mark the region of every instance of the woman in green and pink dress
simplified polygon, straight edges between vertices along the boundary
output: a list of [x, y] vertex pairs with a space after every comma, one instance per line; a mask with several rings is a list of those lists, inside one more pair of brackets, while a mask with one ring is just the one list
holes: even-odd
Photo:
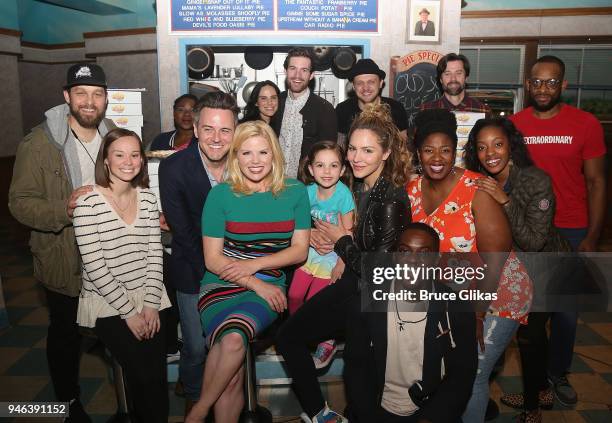
[[305, 261], [308, 252], [310, 225], [310, 205], [305, 187], [300, 181], [284, 178], [284, 159], [275, 135], [269, 126], [257, 120], [238, 125], [228, 155], [226, 181], [212, 189], [207, 198], [202, 215], [202, 226], [205, 262], [207, 271], [202, 281], [198, 306], [200, 311], [203, 330], [210, 350], [206, 362], [201, 396], [186, 419], [186, 423], [201, 422], [214, 409], [215, 422], [237, 422], [244, 402], [243, 393], [244, 358], [247, 343], [272, 323], [287, 306], [285, 273], [280, 269]]

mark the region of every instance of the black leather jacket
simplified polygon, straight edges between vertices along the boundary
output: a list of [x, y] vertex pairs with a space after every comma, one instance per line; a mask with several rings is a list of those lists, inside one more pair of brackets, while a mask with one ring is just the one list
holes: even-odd
[[405, 187], [396, 187], [389, 181], [380, 177], [375, 184], [370, 193], [366, 211], [358, 219], [353, 239], [347, 235], [338, 240], [334, 246], [334, 250], [350, 269], [358, 275], [361, 274], [361, 251], [376, 252], [386, 252], [391, 250], [407, 224], [411, 221], [410, 207]]

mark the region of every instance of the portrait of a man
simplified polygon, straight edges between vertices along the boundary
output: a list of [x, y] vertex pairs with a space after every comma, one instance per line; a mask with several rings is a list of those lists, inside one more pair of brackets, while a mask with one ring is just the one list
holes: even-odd
[[441, 28], [442, 0], [409, 0], [407, 2], [406, 43], [412, 43], [439, 44], [441, 35]]
[[419, 19], [415, 26], [414, 35], [419, 36], [435, 36], [435, 27], [434, 22], [429, 20], [430, 13], [427, 8], [422, 8], [419, 12]]

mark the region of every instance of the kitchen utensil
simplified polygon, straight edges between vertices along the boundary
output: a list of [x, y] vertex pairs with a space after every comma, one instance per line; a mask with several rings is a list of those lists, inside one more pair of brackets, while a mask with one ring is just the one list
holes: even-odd
[[245, 61], [248, 66], [256, 70], [261, 70], [266, 68], [272, 63], [273, 59], [273, 52], [271, 48], [266, 46], [250, 46], [246, 48], [244, 54]]
[[351, 69], [357, 60], [355, 52], [351, 48], [347, 47], [339, 47], [333, 59], [332, 66], [332, 71], [336, 77], [342, 79], [346, 79], [349, 74]]
[[214, 63], [214, 52], [210, 47], [204, 46], [187, 46], [187, 62], [189, 78], [201, 80], [210, 77], [213, 73], [215, 68]]
[[197, 82], [195, 83], [191, 83], [189, 89], [189, 93], [194, 95], [199, 98], [205, 94], [211, 92], [215, 91], [219, 91], [219, 88], [215, 86], [210, 85]]
[[245, 85], [242, 91], [242, 95], [243, 99], [247, 104], [249, 100], [252, 92], [255, 86], [257, 85], [258, 81], [251, 81]]
[[331, 67], [336, 48], [328, 46], [314, 46], [310, 49], [314, 58], [314, 63], [313, 63], [315, 71], [323, 71], [327, 70]]
[[237, 84], [236, 90], [239, 90], [243, 87], [246, 82], [247, 78], [245, 75], [242, 75], [239, 79], [238, 83]]

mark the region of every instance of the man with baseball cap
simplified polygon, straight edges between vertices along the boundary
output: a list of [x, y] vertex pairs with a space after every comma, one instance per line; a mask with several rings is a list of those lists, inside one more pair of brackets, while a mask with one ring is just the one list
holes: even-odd
[[9, 194], [9, 208], [14, 217], [32, 230], [30, 242], [34, 263], [34, 277], [42, 283], [46, 296], [49, 313], [49, 324], [47, 340], [47, 359], [52, 383], [58, 401], [70, 403], [68, 422], [92, 422], [79, 400], [79, 385], [80, 337], [76, 321], [77, 317], [78, 298], [81, 287], [81, 265], [72, 224], [72, 216], [78, 197], [92, 190], [95, 164], [102, 138], [115, 124], [104, 118], [107, 102], [106, 79], [103, 69], [95, 64], [78, 64], [70, 67], [67, 74], [67, 81], [63, 91], [66, 103], [52, 108], [45, 113], [45, 121], [31, 130], [24, 138], [18, 148]]
[[343, 145], [354, 119], [359, 115], [366, 104], [376, 104], [383, 103], [388, 105], [390, 109], [393, 121], [400, 131], [401, 135], [406, 139], [408, 123], [406, 112], [402, 105], [398, 102], [390, 98], [381, 96], [381, 91], [383, 87], [386, 74], [372, 59], [361, 59], [354, 64], [349, 74], [348, 79], [352, 82], [355, 94], [356, 95], [340, 103], [336, 107], [336, 113], [338, 124], [338, 139]]

